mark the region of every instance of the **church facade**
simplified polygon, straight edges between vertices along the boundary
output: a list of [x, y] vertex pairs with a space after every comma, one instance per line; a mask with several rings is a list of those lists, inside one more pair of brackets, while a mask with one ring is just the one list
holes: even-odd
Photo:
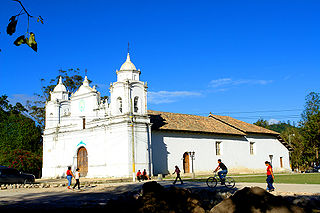
[[264, 160], [272, 161], [275, 170], [289, 170], [289, 145], [279, 137], [279, 133], [237, 120], [227, 116], [221, 116], [209, 114], [209, 117], [147, 110], [147, 84], [140, 80], [141, 71], [136, 69], [128, 53], [126, 61], [117, 72], [117, 81], [110, 84], [110, 97], [108, 101], [102, 101], [99, 93], [95, 87], [91, 87], [86, 75], [83, 83], [76, 92], [70, 95], [64, 86], [61, 76], [58, 83], [50, 95], [50, 99], [46, 104], [46, 111], [45, 128], [43, 136], [43, 159], [42, 178], [53, 178], [65, 176], [66, 169], [69, 165], [74, 170], [79, 167], [83, 177], [130, 177], [140, 170], [146, 169], [150, 175], [167, 174], [173, 171], [175, 164], [179, 166], [184, 173], [190, 173], [193, 169], [196, 173], [209, 172], [217, 166], [217, 159], [221, 159], [227, 165], [229, 170], [235, 172], [260, 172], [265, 170]]

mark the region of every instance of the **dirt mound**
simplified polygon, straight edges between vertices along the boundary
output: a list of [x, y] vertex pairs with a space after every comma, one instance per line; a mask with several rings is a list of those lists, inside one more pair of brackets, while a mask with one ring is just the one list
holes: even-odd
[[139, 207], [138, 212], [158, 213], [159, 212], [173, 212], [177, 213], [179, 212], [183, 213], [187, 212], [200, 213], [205, 213], [205, 210], [200, 206], [200, 202], [195, 198], [189, 190], [181, 188], [171, 187], [168, 189], [164, 189], [161, 185], [154, 181], [143, 184], [142, 195], [138, 200], [140, 204], [140, 209]]
[[237, 191], [235, 194], [221, 202], [210, 210], [210, 213], [226, 213], [235, 212], [233, 213], [240, 212], [253, 212], [257, 213], [262, 212], [266, 212], [289, 213], [293, 212], [296, 213], [304, 212], [304, 210], [293, 204], [286, 199], [280, 196], [275, 196], [263, 189], [259, 187], [254, 187], [250, 188], [246, 187], [241, 190]]

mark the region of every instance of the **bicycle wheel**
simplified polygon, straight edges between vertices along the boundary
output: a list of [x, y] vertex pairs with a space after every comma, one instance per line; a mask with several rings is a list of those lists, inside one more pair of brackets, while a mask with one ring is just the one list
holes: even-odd
[[235, 186], [235, 182], [233, 178], [231, 177], [226, 177], [225, 180], [225, 186], [228, 188], [233, 188]]
[[214, 177], [209, 177], [206, 181], [208, 187], [212, 188], [216, 187], [217, 183], [217, 179]]

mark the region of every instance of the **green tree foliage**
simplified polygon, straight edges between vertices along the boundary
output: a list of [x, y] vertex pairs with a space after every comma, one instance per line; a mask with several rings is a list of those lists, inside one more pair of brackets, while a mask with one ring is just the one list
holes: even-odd
[[289, 128], [293, 128], [294, 126], [290, 121], [284, 122], [280, 122], [276, 124], [269, 124], [269, 122], [268, 121], [261, 118], [256, 122], [254, 124], [258, 126], [259, 126], [275, 131], [279, 133], [281, 133], [288, 129]]
[[311, 92], [306, 97], [305, 109], [302, 114], [302, 120], [300, 124], [302, 130], [302, 134], [304, 139], [303, 144], [304, 142], [304, 154], [308, 156], [306, 163], [307, 163], [311, 166], [312, 163], [315, 162], [319, 165], [319, 157], [320, 135], [320, 95], [319, 93]]
[[281, 132], [281, 136], [284, 140], [288, 142], [293, 149], [294, 150], [290, 152], [290, 160], [292, 168], [297, 168], [300, 170], [305, 170], [307, 167], [306, 163], [306, 159], [309, 156], [305, 156], [304, 151], [304, 145], [303, 141], [304, 139], [302, 136], [302, 132], [301, 128], [298, 128], [293, 126], [287, 128]]
[[288, 121], [287, 123], [283, 122], [276, 124], [269, 125], [266, 120], [260, 119], [254, 124], [266, 128], [270, 129], [274, 131], [279, 132], [282, 138], [289, 143], [294, 150], [290, 154], [291, 163], [293, 168], [297, 168], [300, 170], [304, 170], [308, 169], [313, 166], [315, 162], [318, 166], [320, 163], [319, 157], [320, 137], [320, 93], [310, 92], [306, 97], [305, 108], [301, 116], [301, 120], [297, 128]]
[[265, 120], [261, 118], [259, 119], [258, 120], [258, 121], [252, 124], [254, 124], [258, 126], [264, 127], [265, 128], [269, 128], [269, 126], [268, 121]]
[[41, 141], [41, 128], [35, 124], [35, 123], [32, 119], [28, 117], [26, 113], [27, 111], [23, 105], [19, 103], [13, 106], [9, 102], [6, 95], [2, 95], [0, 98], [0, 165], [10, 166], [18, 169], [22, 169], [27, 172], [31, 172], [38, 175], [41, 168], [42, 139]]

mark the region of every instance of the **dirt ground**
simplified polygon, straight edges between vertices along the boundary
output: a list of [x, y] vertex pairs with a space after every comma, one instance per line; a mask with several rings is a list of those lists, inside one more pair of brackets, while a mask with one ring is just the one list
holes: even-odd
[[[95, 181], [82, 180], [82, 183], [87, 183], [81, 186], [81, 190], [73, 190], [61, 185], [67, 182], [64, 180], [46, 180], [39, 185], [39, 188], [10, 188], [0, 190], [0, 209], [40, 209], [79, 208], [97, 208], [107, 205], [108, 201], [116, 199], [128, 193], [133, 196], [140, 192], [143, 182], [120, 182], [112, 181], [109, 183], [102, 183], [102, 180], [93, 180]], [[290, 196], [320, 196], [320, 185], [298, 184], [275, 184], [276, 190], [273, 194], [275, 195]], [[191, 189], [199, 189], [212, 190], [207, 187], [205, 183], [193, 182], [186, 181], [183, 185], [177, 183], [175, 187], [179, 187]], [[258, 183], [237, 183], [234, 190], [238, 190], [248, 186], [258, 186], [265, 189], [266, 184]], [[165, 187], [168, 187], [172, 185], [172, 181], [162, 181], [158, 182]], [[226, 191], [227, 189], [223, 186], [218, 186], [215, 190]], [[49, 188], [44, 188], [49, 186]]]

